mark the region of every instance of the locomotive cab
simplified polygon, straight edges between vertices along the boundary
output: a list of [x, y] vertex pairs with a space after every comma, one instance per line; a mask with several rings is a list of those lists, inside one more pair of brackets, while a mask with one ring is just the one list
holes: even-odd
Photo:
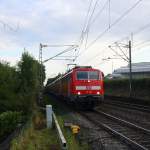
[[88, 67], [82, 66], [84, 67], [79, 66], [81, 67], [76, 67], [71, 70], [67, 72], [59, 78], [47, 85], [47, 86], [51, 92], [52, 93], [58, 96], [62, 97], [70, 104], [72, 104], [78, 107], [79, 108], [86, 108], [84, 109], [91, 108], [89, 109], [93, 108], [98, 105], [103, 98], [104, 93], [103, 82], [103, 73], [99, 70], [91, 68], [93, 67]]
[[91, 108], [99, 104], [100, 102], [103, 98], [104, 91], [103, 90], [103, 79], [102, 72], [98, 70], [89, 68], [82, 68], [78, 69], [75, 69], [73, 73], [73, 79], [72, 92], [73, 96], [72, 97], [76, 104], [77, 103], [80, 101], [80, 105], [89, 106]]

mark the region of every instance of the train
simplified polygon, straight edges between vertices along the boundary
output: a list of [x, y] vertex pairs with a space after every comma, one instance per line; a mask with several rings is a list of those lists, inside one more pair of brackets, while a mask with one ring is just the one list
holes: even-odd
[[77, 108], [86, 109], [92, 109], [100, 104], [101, 102], [104, 98], [104, 83], [103, 79], [104, 75], [103, 72], [97, 69], [92, 68], [91, 66], [77, 66], [75, 67], [64, 74], [52, 82], [47, 85], [47, 88], [49, 92], [58, 96], [61, 96], [61, 98], [65, 99], [67, 103], [72, 104]]

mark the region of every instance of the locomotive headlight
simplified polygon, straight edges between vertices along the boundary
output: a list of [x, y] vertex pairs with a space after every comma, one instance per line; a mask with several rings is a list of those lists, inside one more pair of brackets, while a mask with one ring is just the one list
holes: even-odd
[[101, 92], [97, 92], [98, 96], [100, 93]]
[[80, 95], [82, 93], [79, 92], [76, 94]]

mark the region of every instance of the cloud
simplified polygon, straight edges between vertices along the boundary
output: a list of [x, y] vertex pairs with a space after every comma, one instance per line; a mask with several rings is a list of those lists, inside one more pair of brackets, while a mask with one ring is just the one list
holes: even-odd
[[[14, 0], [11, 1], [7, 0], [1, 0], [0, 11], [0, 19], [9, 25], [13, 28], [16, 28], [19, 24], [19, 28], [16, 32], [4, 27], [1, 23], [0, 26], [0, 56], [5, 59], [7, 55], [8, 56], [7, 60], [14, 62], [14, 59], [18, 59], [22, 52], [24, 47], [28, 50], [37, 58], [38, 58], [39, 43], [50, 44], [70, 44], [77, 42], [79, 39], [87, 11], [90, 0], [54, 0], [56, 1], [48, 0], [35, 0], [37, 1], [29, 0], [24, 1]], [[113, 56], [112, 52], [108, 49], [108, 45], [109, 45], [125, 36], [130, 36], [130, 33], [138, 29], [148, 23], [148, 20], [150, 20], [150, 1], [141, 1], [141, 3], [119, 22], [110, 30], [103, 36], [80, 57], [77, 61], [78, 64], [87, 64], [89, 59], [98, 53], [99, 57], [89, 62], [89, 65], [93, 65], [97, 64], [102, 61], [103, 57]], [[109, 24], [108, 14], [108, 4], [102, 14], [98, 16], [94, 24], [91, 26], [87, 45], [92, 41], [99, 35], [107, 28]], [[112, 0], [110, 7], [111, 12], [110, 14], [112, 23], [121, 15], [135, 3], [135, 0], [125, 0], [127, 1]], [[47, 71], [47, 75], [55, 74], [64, 71], [68, 62], [51, 61], [51, 62], [46, 64]], [[150, 27], [134, 37], [134, 44], [146, 40], [150, 39], [149, 34]], [[64, 49], [60, 49], [46, 48], [43, 53], [44, 59], [52, 56]], [[136, 52], [138, 53], [135, 56], [134, 61], [143, 60], [147, 60], [147, 55]], [[112, 63], [108, 62], [98, 67], [100, 68], [103, 67], [105, 72], [111, 72], [111, 64]], [[101, 9], [106, 0], [101, 0], [98, 4], [95, 14]], [[149, 52], [143, 49], [143, 53], [147, 53]], [[84, 52], [84, 43], [81, 48]], [[119, 62], [114, 60], [114, 64], [116, 64]], [[139, 55], [144, 59], [139, 59]], [[116, 67], [119, 65], [115, 65]]]

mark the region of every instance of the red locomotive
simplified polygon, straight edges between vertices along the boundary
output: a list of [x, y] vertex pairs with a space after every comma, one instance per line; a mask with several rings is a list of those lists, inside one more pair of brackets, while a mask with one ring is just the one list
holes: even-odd
[[60, 96], [66, 97], [64, 98], [70, 103], [75, 104], [76, 107], [83, 108], [92, 108], [99, 104], [100, 102], [104, 97], [103, 75], [103, 71], [102, 73], [101, 71], [88, 66], [82, 66], [84, 67], [78, 66], [80, 67], [76, 67], [66, 73], [59, 78], [47, 85], [48, 88], [50, 92]]

